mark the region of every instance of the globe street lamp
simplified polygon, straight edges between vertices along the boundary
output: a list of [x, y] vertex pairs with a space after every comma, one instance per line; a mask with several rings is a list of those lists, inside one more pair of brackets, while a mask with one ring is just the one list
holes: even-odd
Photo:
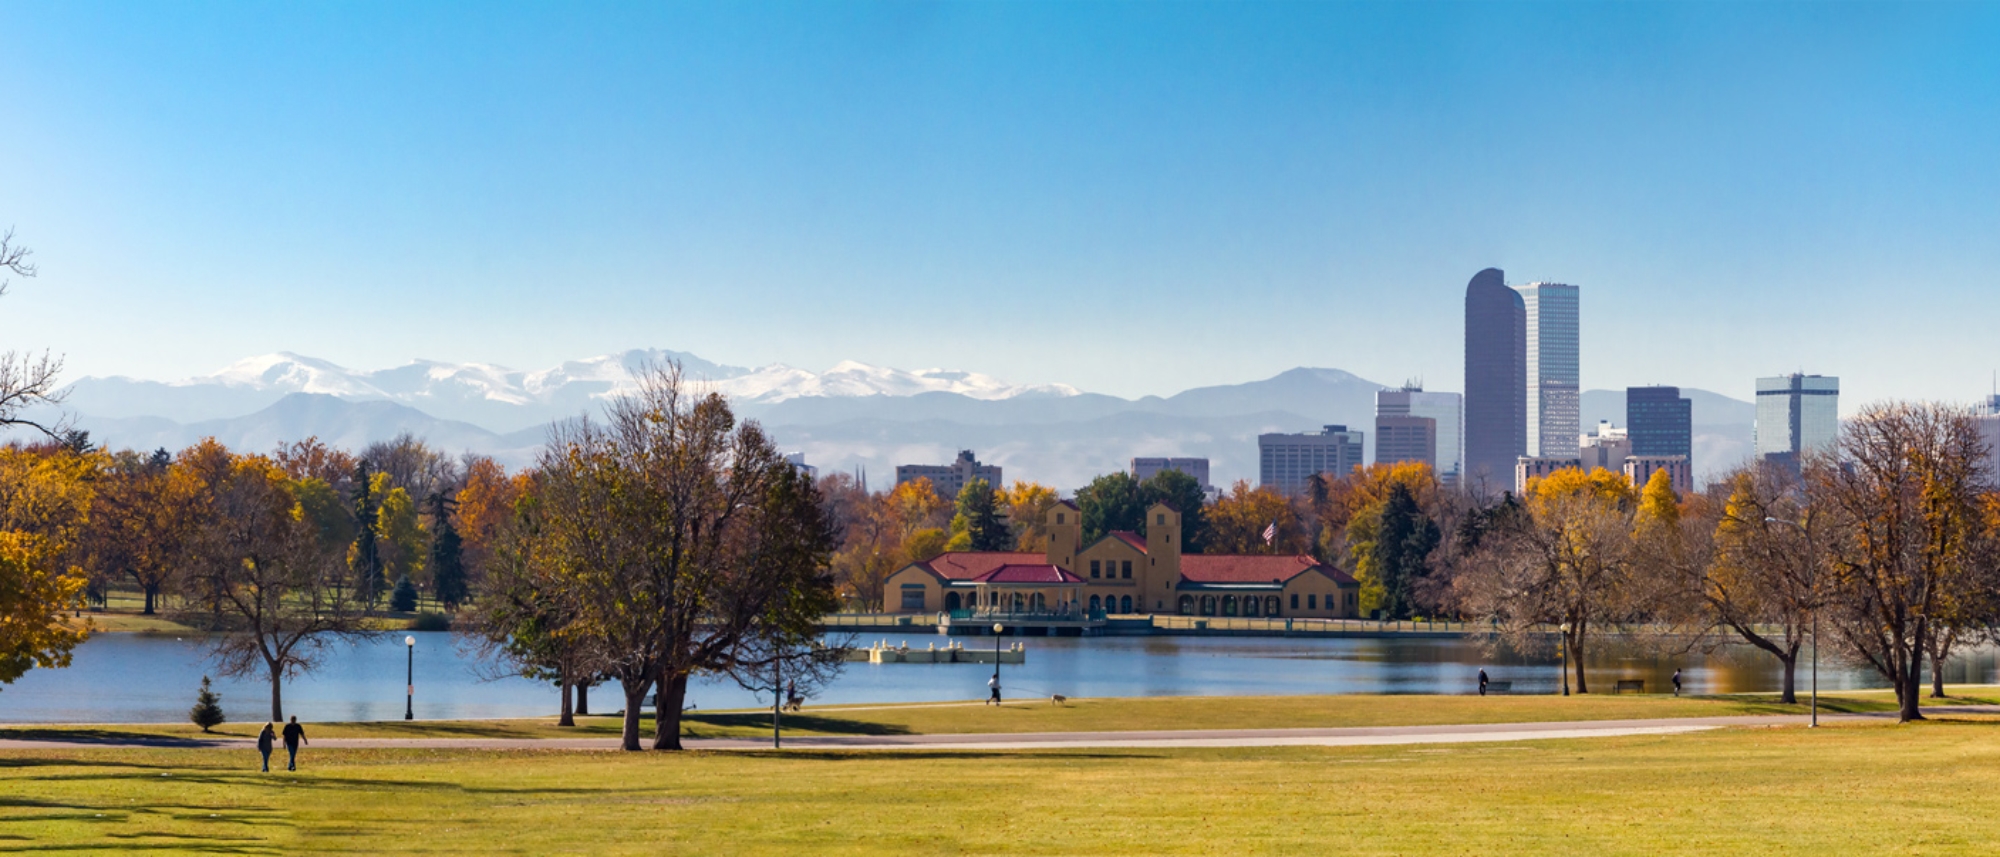
[[994, 688], [997, 694], [999, 687], [1001, 656], [1001, 644], [1004, 631], [1004, 624], [996, 623], [993, 627], [995, 638], [995, 668], [993, 678]]
[[1789, 526], [1799, 531], [1806, 541], [1808, 565], [1811, 572], [1811, 642], [1812, 646], [1811, 661], [1811, 711], [1809, 729], [1818, 727], [1817, 706], [1817, 676], [1818, 608], [1819, 604], [1817, 592], [1818, 575], [1810, 532], [1802, 525], [1793, 521], [1772, 517], [1765, 517], [1765, 524], [1775, 523]]
[[1566, 697], [1571, 695], [1569, 677], [1569, 672], [1567, 664], [1567, 636], [1572, 626], [1568, 623], [1562, 623], [1560, 627], [1561, 637], [1559, 641], [1559, 650], [1561, 654], [1562, 686], [1562, 695]]
[[405, 639], [406, 648], [408, 653], [406, 679], [406, 704], [405, 721], [413, 720], [413, 695], [414, 691], [413, 676], [413, 664], [415, 639], [413, 635], [407, 635]]

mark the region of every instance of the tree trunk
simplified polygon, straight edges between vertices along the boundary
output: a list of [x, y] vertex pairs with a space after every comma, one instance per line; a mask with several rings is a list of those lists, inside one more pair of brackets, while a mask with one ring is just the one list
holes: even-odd
[[642, 680], [636, 681], [621, 679], [621, 684], [625, 697], [625, 707], [622, 728], [621, 750], [630, 751], [637, 751], [641, 749], [639, 736], [640, 710], [643, 705], [646, 693], [652, 685], [651, 680]]
[[575, 714], [585, 717], [589, 715], [588, 693], [591, 683], [586, 680], [576, 683], [576, 699]]
[[1584, 662], [1581, 641], [1583, 636], [1579, 632], [1574, 640], [1569, 643], [1570, 648], [1569, 657], [1572, 662], [1576, 686], [1575, 692], [1580, 695], [1588, 693], [1585, 675]]
[[560, 680], [561, 692], [560, 709], [558, 727], [571, 727], [575, 725], [573, 714], [572, 699], [572, 685], [566, 674]]
[[1789, 654], [1778, 654], [1782, 667], [1782, 677], [1781, 704], [1796, 704], [1796, 679], [1797, 649], [1795, 646]]
[[1910, 652], [1907, 667], [1903, 670], [1898, 682], [1899, 722], [1909, 722], [1924, 719], [1919, 706], [1919, 697], [1922, 684], [1922, 647], [1920, 638], [1919, 645]]
[[1942, 660], [1933, 658], [1931, 665], [1932, 685], [1931, 698], [1938, 699], [1946, 698], [1942, 668], [1943, 664]]
[[155, 615], [156, 611], [156, 600], [159, 586], [156, 584], [147, 584], [143, 586], [144, 592], [144, 602], [143, 615], [150, 616]]
[[656, 707], [656, 734], [653, 746], [654, 750], [681, 750], [680, 725], [687, 680], [685, 676], [663, 677]]
[[271, 703], [272, 709], [271, 718], [272, 722], [280, 723], [284, 722], [281, 694], [282, 676], [274, 666], [271, 670]]

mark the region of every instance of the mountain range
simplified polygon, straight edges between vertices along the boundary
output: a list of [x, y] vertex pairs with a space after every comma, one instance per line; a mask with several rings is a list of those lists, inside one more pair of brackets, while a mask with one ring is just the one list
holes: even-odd
[[[527, 372], [492, 365], [418, 361], [386, 370], [355, 371], [312, 357], [281, 353], [245, 359], [209, 375], [168, 382], [112, 377], [84, 377], [70, 386], [66, 406], [96, 441], [114, 447], [177, 449], [210, 435], [235, 448], [264, 449], [310, 435], [350, 449], [407, 431], [445, 449], [484, 453], [516, 466], [531, 461], [551, 421], [599, 411], [608, 399], [629, 389], [634, 371], [671, 360], [679, 362], [687, 376], [730, 396], [741, 415], [760, 420], [782, 446], [825, 470], [866, 471], [874, 487], [891, 482], [896, 464], [948, 462], [959, 449], [973, 449], [983, 462], [1004, 466], [1008, 480], [1026, 477], [1070, 491], [1099, 474], [1125, 468], [1133, 456], [1208, 456], [1215, 485], [1257, 477], [1256, 434], [1313, 431], [1329, 423], [1372, 428], [1374, 393], [1386, 386], [1334, 368], [1296, 368], [1260, 381], [1190, 389], [1172, 396], [1129, 399], [1080, 391], [1063, 384], [1018, 385], [975, 373], [938, 369], [908, 371], [845, 361], [820, 374], [778, 364], [753, 369], [719, 364], [676, 350], [631, 350]], [[1707, 391], [1685, 390], [1694, 405], [1696, 471], [1707, 475], [1747, 456], [1754, 406]], [[1623, 391], [1586, 391], [1581, 408], [1586, 428], [1600, 419], [1623, 424]]]

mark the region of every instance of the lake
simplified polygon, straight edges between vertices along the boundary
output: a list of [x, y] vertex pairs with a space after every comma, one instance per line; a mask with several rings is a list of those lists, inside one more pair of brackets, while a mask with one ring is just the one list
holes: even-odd
[[[1507, 654], [1488, 658], [1476, 641], [1454, 639], [1217, 637], [1026, 638], [1028, 664], [1002, 666], [1002, 683], [1009, 698], [1062, 694], [1075, 697], [1375, 693], [1410, 694], [1468, 693], [1481, 666], [1497, 681], [1512, 681], [1514, 693], [1554, 693], [1561, 681], [1555, 660]], [[70, 669], [34, 670], [0, 692], [0, 723], [184, 722], [203, 675], [213, 673], [193, 641], [131, 634], [101, 634], [78, 648]], [[554, 686], [513, 677], [493, 679], [490, 667], [460, 649], [450, 633], [415, 633], [416, 715], [422, 719], [492, 718], [553, 715], [559, 698]], [[400, 632], [337, 650], [318, 672], [286, 683], [285, 712], [312, 721], [400, 720], [404, 707], [405, 649]], [[1588, 665], [1590, 681], [1601, 693], [1620, 677], [1646, 680], [1648, 691], [1665, 691], [1674, 668], [1681, 667], [1689, 693], [1776, 691], [1781, 677], [1774, 659], [1743, 646], [1717, 654], [1665, 657], [1599, 644]], [[811, 704], [983, 699], [991, 664], [851, 664]], [[269, 684], [260, 681], [216, 680], [225, 710], [232, 721], [257, 721], [269, 713]], [[690, 689], [689, 700], [703, 710], [767, 705], [770, 700], [723, 680], [703, 679]], [[1947, 678], [1952, 683], [1994, 683], [1997, 669], [1993, 650], [1982, 650], [1947, 663]], [[1821, 687], [1828, 690], [1887, 686], [1872, 673], [1822, 662]], [[854, 639], [862, 647], [880, 640], [922, 648], [942, 637], [874, 633]], [[597, 689], [592, 701], [600, 714], [622, 707], [616, 686]], [[1807, 673], [1802, 663], [1798, 690], [1807, 689]], [[970, 637], [964, 644], [973, 648], [990, 641]]]

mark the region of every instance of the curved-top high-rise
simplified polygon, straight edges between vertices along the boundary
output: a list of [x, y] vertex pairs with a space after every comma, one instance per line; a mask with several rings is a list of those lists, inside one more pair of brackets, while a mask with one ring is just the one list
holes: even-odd
[[1516, 459], [1527, 451], [1527, 422], [1526, 307], [1522, 295], [1505, 284], [1503, 271], [1490, 267], [1473, 276], [1467, 287], [1465, 300], [1464, 475], [1461, 482], [1469, 490], [1492, 494], [1512, 488]]

